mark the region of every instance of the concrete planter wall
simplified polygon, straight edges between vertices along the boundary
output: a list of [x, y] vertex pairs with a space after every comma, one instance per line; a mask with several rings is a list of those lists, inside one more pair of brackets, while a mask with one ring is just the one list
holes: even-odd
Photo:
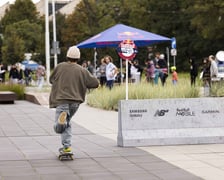
[[187, 144], [221, 143], [224, 143], [224, 98], [188, 98], [184, 99], [161, 99], [139, 100], [121, 100], [119, 103], [119, 122], [117, 142], [118, 146], [125, 146], [123, 147], [133, 146], [168, 145]]

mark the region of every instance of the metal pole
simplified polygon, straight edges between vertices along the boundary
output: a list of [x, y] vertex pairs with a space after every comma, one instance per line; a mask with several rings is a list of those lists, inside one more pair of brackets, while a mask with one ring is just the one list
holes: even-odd
[[168, 46], [166, 50], [167, 50], [166, 54], [167, 52], [167, 62], [168, 70], [168, 74], [169, 76], [170, 68], [170, 57], [169, 52], [169, 48]]
[[120, 72], [121, 80], [121, 84], [123, 84], [123, 70], [122, 59], [120, 57]]
[[174, 62], [173, 63], [175, 67], [176, 65], [176, 58], [175, 57], [177, 56], [173, 56], [173, 60]]
[[128, 60], [126, 58], [126, 100], [128, 100]]
[[55, 9], [55, 0], [52, 0], [52, 11], [53, 25], [53, 38], [54, 44], [53, 42], [54, 46], [53, 48], [54, 50], [54, 67], [58, 66], [57, 65], [57, 53], [58, 47], [56, 43], [57, 43], [56, 36], [56, 24]]
[[45, 49], [46, 53], [45, 51], [46, 61], [46, 78], [48, 79], [46, 79], [48, 86], [50, 83], [49, 84], [50, 70], [50, 55], [49, 40], [49, 17], [48, 4], [48, 0], [45, 0]]

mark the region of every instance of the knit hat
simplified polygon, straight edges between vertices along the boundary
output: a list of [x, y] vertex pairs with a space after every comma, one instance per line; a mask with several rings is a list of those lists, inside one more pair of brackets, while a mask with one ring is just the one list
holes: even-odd
[[68, 49], [67, 53], [67, 57], [69, 58], [76, 59], [80, 59], [80, 52], [79, 48], [76, 47], [78, 46], [72, 46]]

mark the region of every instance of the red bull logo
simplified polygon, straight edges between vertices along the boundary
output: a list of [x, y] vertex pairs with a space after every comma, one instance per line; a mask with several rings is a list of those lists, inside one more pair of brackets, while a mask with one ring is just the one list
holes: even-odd
[[118, 53], [121, 58], [128, 60], [130, 60], [134, 58], [137, 52], [137, 48], [133, 41], [129, 39], [125, 40], [123, 40], [119, 45], [118, 49]]

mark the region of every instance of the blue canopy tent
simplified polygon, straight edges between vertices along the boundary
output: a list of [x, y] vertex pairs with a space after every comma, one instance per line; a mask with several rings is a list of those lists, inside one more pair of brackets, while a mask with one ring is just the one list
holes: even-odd
[[[138, 47], [142, 46], [146, 46], [166, 41], [171, 41], [171, 39], [163, 36], [152, 33], [142, 30], [125, 25], [121, 24], [116, 24], [118, 25], [113, 26], [98, 34], [78, 44], [77, 45], [78, 48], [93, 48], [114, 47], [118, 47], [120, 43], [124, 40], [132, 40], [135, 44]], [[128, 84], [126, 80], [126, 99], [128, 99], [128, 92], [127, 94]], [[96, 69], [96, 52], [95, 50], [94, 61], [94, 65]], [[120, 60], [121, 68], [122, 70], [122, 63]], [[126, 66], [128, 66], [128, 62], [126, 60]], [[126, 75], [127, 73], [127, 68], [126, 70]]]
[[[125, 25], [121, 24], [117, 24], [109, 28], [102, 32], [101, 32], [94, 36], [76, 45], [79, 48], [93, 48], [114, 47], [118, 47], [118, 46], [123, 40], [127, 40], [128, 39], [134, 41], [135, 45], [138, 47], [142, 46], [146, 46], [167, 41], [171, 41], [171, 39], [163, 36], [152, 33], [139, 29]], [[95, 50], [94, 60], [95, 68], [96, 66], [96, 52]]]
[[142, 30], [128, 26], [121, 24], [116, 24], [118, 25], [113, 26], [98, 34], [78, 44], [77, 43], [77, 47], [82, 48], [93, 48], [112, 47], [117, 47], [121, 41], [129, 39], [133, 41], [137, 47], [144, 46], [146, 46], [166, 41], [171, 41], [171, 39], [163, 36], [152, 33]]
[[30, 68], [32, 70], [36, 70], [38, 68], [39, 64], [37, 62], [30, 60], [25, 60], [20, 63], [26, 67], [24, 68]]
[[[134, 41], [135, 45], [138, 47], [142, 46], [146, 46], [167, 41], [171, 41], [171, 39], [163, 36], [152, 33], [139, 29], [125, 25], [121, 24], [117, 24], [109, 28], [102, 32], [101, 32], [94, 36], [76, 45], [79, 48], [93, 48], [114, 47], [118, 47], [119, 44], [124, 40], [129, 40], [127, 39]], [[96, 50], [94, 56], [94, 62], [96, 68]]]

